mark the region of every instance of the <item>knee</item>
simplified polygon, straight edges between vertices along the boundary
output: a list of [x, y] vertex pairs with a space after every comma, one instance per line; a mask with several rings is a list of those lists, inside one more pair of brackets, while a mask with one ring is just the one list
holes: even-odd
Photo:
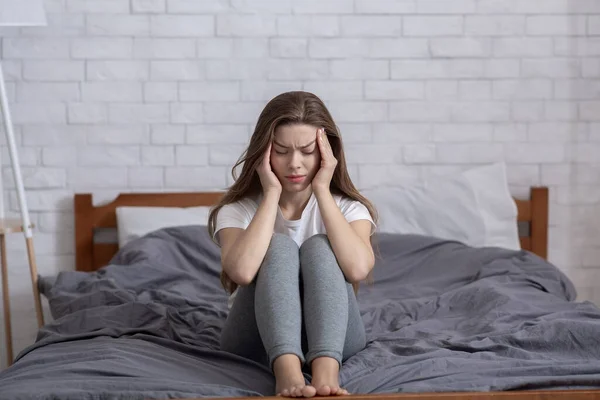
[[328, 238], [326, 234], [318, 234], [311, 236], [308, 240], [304, 241], [300, 248], [300, 254], [323, 254], [323, 252], [332, 252], [331, 245]]
[[286, 235], [278, 233], [274, 233], [271, 239], [269, 246], [269, 250], [275, 250], [283, 252], [289, 252], [298, 253], [299, 249], [297, 243], [290, 237]]

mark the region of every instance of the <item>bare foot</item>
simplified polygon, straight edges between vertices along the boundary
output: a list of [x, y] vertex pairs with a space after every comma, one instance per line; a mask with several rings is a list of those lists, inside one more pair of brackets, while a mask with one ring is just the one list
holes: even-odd
[[339, 387], [339, 364], [337, 360], [329, 357], [318, 357], [312, 361], [311, 367], [312, 369], [312, 385], [316, 390], [317, 395], [322, 396], [328, 396], [349, 395], [348, 391]]
[[277, 396], [290, 397], [311, 397], [315, 396], [316, 392], [315, 388], [309, 385], [306, 385], [304, 377], [302, 373], [300, 360], [295, 354], [285, 354], [275, 359], [273, 367], [276, 379], [276, 392]]

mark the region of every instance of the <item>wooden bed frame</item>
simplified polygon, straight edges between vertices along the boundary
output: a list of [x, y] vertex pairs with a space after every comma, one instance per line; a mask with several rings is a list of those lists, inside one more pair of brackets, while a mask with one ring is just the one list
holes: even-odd
[[[119, 249], [117, 243], [99, 243], [94, 240], [96, 230], [116, 230], [116, 206], [144, 206], [177, 207], [208, 206], [215, 204], [224, 193], [210, 192], [208, 193], [131, 193], [119, 195], [114, 201], [102, 206], [93, 206], [91, 194], [76, 194], [74, 199], [75, 223], [76, 271], [94, 271], [106, 265]], [[346, 396], [355, 400], [504, 400], [585, 400], [600, 399], [600, 390], [549, 390], [545, 391], [464, 392], [363, 395]], [[547, 259], [548, 220], [548, 187], [532, 187], [529, 200], [515, 199], [518, 210], [518, 223], [527, 225], [526, 234], [520, 237], [521, 247]], [[255, 398], [235, 398], [235, 400], [245, 399], [249, 400]], [[281, 399], [279, 396], [271, 399]]]
[[[117, 230], [116, 208], [120, 206], [175, 207], [210, 206], [216, 203], [222, 196], [222, 192], [177, 193], [133, 193], [121, 194], [114, 200], [106, 205], [98, 206], [93, 205], [91, 194], [75, 194], [74, 202], [75, 220], [75, 239], [76, 271], [94, 271], [106, 265], [118, 250], [118, 243], [99, 243], [94, 240], [96, 232], [100, 230]], [[521, 247], [536, 254], [545, 259], [547, 258], [548, 204], [548, 187], [532, 187], [530, 193], [530, 200], [515, 199], [518, 211], [518, 223], [527, 225], [526, 234], [520, 237]]]

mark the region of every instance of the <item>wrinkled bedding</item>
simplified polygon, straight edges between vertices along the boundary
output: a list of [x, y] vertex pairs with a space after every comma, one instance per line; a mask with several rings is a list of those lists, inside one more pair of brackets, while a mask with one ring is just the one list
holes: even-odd
[[[363, 284], [359, 293], [359, 303], [367, 332], [368, 346], [345, 363], [341, 371], [341, 384], [353, 393], [367, 393], [552, 389], [579, 389], [600, 387], [600, 309], [588, 302], [576, 303], [574, 286], [559, 269], [530, 253], [494, 248], [472, 248], [457, 242], [416, 235], [376, 234], [375, 240], [378, 256], [373, 285]], [[162, 229], [135, 240], [120, 250], [107, 267], [93, 273], [63, 272], [55, 278], [40, 279], [40, 288], [50, 305], [54, 320], [41, 329], [35, 343], [21, 352], [13, 366], [0, 373], [0, 399], [121, 399], [247, 396], [273, 395], [275, 381], [266, 367], [219, 350], [219, 334], [227, 313], [227, 297], [219, 282], [219, 248], [211, 242], [204, 225]]]

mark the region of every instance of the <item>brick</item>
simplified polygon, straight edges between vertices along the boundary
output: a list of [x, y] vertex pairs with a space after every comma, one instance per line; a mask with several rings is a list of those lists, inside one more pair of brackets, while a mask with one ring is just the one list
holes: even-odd
[[249, 130], [247, 125], [227, 125], [220, 124], [216, 125], [188, 125], [185, 137], [185, 142], [192, 145], [209, 144], [245, 144], [248, 142], [249, 134]]
[[193, 166], [197, 165], [200, 166], [204, 165], [208, 165], [208, 146], [196, 146], [185, 145], [181, 146], [175, 146], [175, 157], [177, 165], [188, 166]]
[[399, 16], [388, 15], [380, 16], [362, 16], [341, 16], [340, 21], [341, 27], [340, 32], [340, 36], [360, 37], [377, 37], [402, 36], [402, 18]]
[[560, 100], [591, 100], [597, 98], [598, 89], [600, 89], [600, 82], [587, 80], [582, 80], [571, 79], [567, 80], [554, 80], [554, 98]]
[[157, 37], [201, 37], [214, 36], [215, 30], [215, 23], [213, 15], [157, 15], [150, 17], [150, 31], [152, 36]]
[[403, 36], [424, 36], [428, 37], [443, 36], [448, 36], [463, 35], [463, 16], [405, 16], [403, 19]]
[[86, 76], [88, 81], [146, 81], [149, 77], [149, 64], [145, 61], [88, 61], [86, 64]]
[[78, 147], [74, 146], [67, 146], [63, 145], [58, 147], [46, 147], [42, 149], [42, 161], [43, 165], [50, 166], [72, 166], [77, 164], [77, 155]]
[[338, 122], [376, 122], [388, 120], [387, 119], [388, 112], [386, 104], [378, 102], [348, 101], [339, 101], [331, 101], [328, 105], [329, 110], [333, 116], [334, 120]]
[[[226, 185], [226, 179], [228, 168], [215, 166], [208, 167], [170, 167], [165, 169], [165, 186], [169, 188], [192, 188], [195, 190], [208, 189], [212, 190], [217, 189], [223, 189]], [[192, 177], [195, 179], [190, 179]]]
[[65, 104], [57, 103], [16, 103], [11, 105], [11, 110], [12, 120], [14, 124], [53, 124], [66, 123], [67, 112]]
[[63, 233], [72, 232], [74, 231], [74, 219], [71, 213], [55, 212], [46, 212], [40, 214], [38, 220], [39, 222], [38, 227], [41, 232]]
[[363, 57], [368, 55], [369, 49], [368, 43], [365, 39], [359, 38], [314, 38], [309, 41], [308, 48], [309, 57], [314, 58], [342, 58]]
[[510, 104], [501, 102], [466, 101], [464, 102], [456, 102], [452, 104], [451, 113], [453, 121], [460, 122], [504, 122], [510, 120]]
[[370, 100], [414, 100], [423, 99], [425, 96], [425, 86], [423, 82], [409, 81], [367, 81], [365, 84], [365, 99]]
[[[574, 205], [590, 205], [600, 203], [600, 188], [596, 185], [567, 185], [569, 186], [557, 187], [557, 204]], [[573, 242], [578, 243], [583, 246], [595, 244], [596, 235], [590, 235], [584, 231], [589, 231], [589, 228], [586, 228], [583, 224], [579, 226], [581, 230], [579, 235], [574, 232]]]
[[575, 59], [549, 58], [551, 59], [526, 59], [522, 60], [522, 76], [525, 77], [563, 78], [570, 77], [578, 77], [580, 72], [580, 61]]
[[394, 146], [382, 144], [350, 144], [345, 146], [346, 160], [353, 163], [362, 164], [393, 164], [402, 161], [402, 150], [401, 146]]
[[493, 95], [494, 99], [499, 99], [504, 100], [508, 99], [512, 100], [547, 99], [552, 97], [552, 81], [548, 80], [533, 79], [529, 80], [522, 79], [520, 80], [509, 80], [493, 81]]
[[587, 34], [597, 36], [595, 35], [600, 35], [600, 15], [589, 15], [587, 21]]
[[236, 101], [240, 99], [240, 86], [238, 82], [185, 82], [179, 84], [179, 97], [181, 101], [186, 102], [217, 101]]
[[436, 144], [436, 150], [437, 162], [444, 163], [469, 164], [489, 163], [503, 161], [504, 159], [503, 145], [491, 143], [489, 144], [481, 144], [473, 143], [471, 144]]
[[319, 81], [313, 80], [304, 84], [303, 89], [306, 91], [317, 94], [323, 101], [332, 100], [361, 100], [363, 97], [363, 87], [361, 82], [356, 82], [344, 81], [340, 82], [330, 81]]
[[72, 12], [91, 14], [94, 13], [129, 13], [129, 0], [66, 0], [67, 11]]
[[166, 12], [166, 0], [131, 0], [131, 8], [133, 13], [148, 14], [162, 14]]
[[276, 17], [271, 15], [238, 15], [232, 14], [230, 15], [218, 15], [216, 21], [216, 30], [217, 36], [247, 37], [266, 36], [274, 36], [277, 34], [276, 21]]
[[483, 77], [485, 64], [483, 60], [470, 59], [466, 60], [455, 59], [457, 60], [392, 60], [391, 65], [391, 75], [392, 79], [442, 79], [479, 78]]
[[[65, 170], [61, 168], [28, 167], [21, 168], [21, 172], [23, 183], [25, 189], [42, 189], [65, 188], [67, 183]], [[4, 168], [3, 176], [5, 188], [11, 189], [15, 189], [13, 174], [13, 169], [9, 167], [10, 168]]]
[[[17, 147], [17, 151], [19, 155], [19, 162], [21, 166], [37, 166], [39, 163], [39, 149], [35, 148]], [[11, 165], [10, 156], [9, 152], [7, 147], [2, 147], [1, 164], [5, 167]]]
[[490, 124], [434, 124], [433, 129], [433, 140], [436, 142], [484, 142], [492, 140], [493, 128]]
[[425, 39], [417, 38], [409, 38], [395, 39], [380, 38], [367, 42], [368, 48], [368, 56], [375, 58], [430, 58], [429, 42]]
[[324, 80], [329, 78], [329, 61], [323, 60], [301, 60], [282, 59], [278, 60], [272, 60], [269, 64], [269, 70], [267, 71], [262, 70], [256, 71], [256, 75], [262, 77], [266, 76], [269, 80]]
[[295, 14], [352, 14], [354, 11], [354, 6], [352, 1], [342, 0], [330, 0], [326, 2], [315, 0], [306, 0], [299, 2], [293, 2], [292, 13]]
[[541, 123], [533, 123], [529, 125], [528, 134], [528, 140], [534, 142], [560, 142], [565, 143], [572, 142], [587, 141], [588, 125], [586, 124], [557, 123], [555, 122], [543, 122]]
[[600, 144], [596, 143], [592, 144], [588, 143], [571, 143], [567, 148], [567, 161], [574, 163], [585, 163], [590, 164], [597, 163], [599, 159], [600, 151]]
[[173, 146], [166, 146], [142, 146], [141, 151], [141, 161], [142, 165], [146, 166], [171, 166], [175, 164], [175, 151]]
[[181, 14], [191, 14], [195, 13], [206, 14], [221, 13], [230, 11], [230, 7], [229, 0], [213, 0], [209, 1], [187, 0], [167, 0], [167, 9], [168, 13]]
[[81, 148], [78, 153], [78, 164], [82, 166], [121, 166], [140, 165], [140, 150], [139, 146], [91, 146]]
[[532, 164], [547, 163], [559, 163], [565, 161], [565, 149], [563, 144], [530, 143], [505, 143], [505, 149], [506, 153], [505, 156], [508, 163]]
[[428, 123], [377, 123], [373, 125], [373, 142], [377, 144], [396, 143], [421, 143], [430, 142], [432, 135], [432, 125]]
[[143, 59], [185, 59], [194, 58], [196, 55], [196, 44], [194, 40], [189, 38], [135, 38], [133, 44], [133, 54], [134, 58]]
[[490, 100], [492, 96], [492, 83], [489, 81], [460, 81], [458, 89], [459, 98], [463, 100]]
[[163, 81], [178, 81], [199, 80], [204, 77], [205, 73], [202, 63], [194, 60], [159, 60], [150, 62], [150, 75], [152, 80]]
[[142, 85], [141, 83], [133, 82], [88, 82], [86, 83], [82, 83], [82, 97], [84, 102], [141, 102], [143, 98]]
[[600, 77], [600, 59], [596, 58], [587, 58], [582, 60], [581, 59], [582, 69], [582, 77], [587, 78], [596, 78]]
[[[273, 38], [232, 38], [223, 40], [231, 40], [232, 44], [231, 51], [232, 49], [231, 57], [245, 59], [263, 59], [268, 58], [270, 50], [270, 42], [278, 39]], [[284, 41], [288, 39], [280, 39]]]
[[65, 59], [69, 59], [69, 45], [67, 40], [55, 38], [13, 38], [9, 37], [3, 39], [2, 53], [4, 59]]
[[389, 165], [367, 164], [367, 165], [358, 165], [358, 182], [355, 181], [361, 189], [375, 188], [387, 185], [398, 185], [415, 183], [419, 182], [421, 174], [421, 166], [417, 165], [402, 165], [400, 169], [398, 165]]
[[[27, 60], [23, 62], [23, 78], [29, 81], [80, 81], [84, 80], [85, 72], [85, 65], [83, 61], [69, 61], [63, 60], [59, 61], [31, 60]], [[5, 64], [2, 68], [6, 68]]]
[[371, 143], [373, 142], [373, 129], [372, 124], [366, 123], [345, 123], [341, 124], [338, 124], [338, 130], [342, 138], [344, 144]]
[[277, 17], [276, 23], [278, 36], [283, 37], [332, 37], [339, 36], [341, 31], [338, 16], [316, 15], [283, 15]]
[[285, 81], [281, 82], [265, 81], [243, 81], [241, 84], [241, 100], [244, 101], [266, 101], [265, 102], [282, 93], [302, 89], [302, 82], [298, 81]]
[[68, 105], [68, 122], [71, 124], [95, 124], [106, 123], [108, 120], [108, 109], [106, 104], [80, 103], [73, 103]]
[[554, 51], [557, 56], [572, 56], [595, 57], [600, 56], [600, 37], [556, 37], [554, 40]]
[[292, 10], [292, 0], [231, 0], [231, 8], [233, 12], [242, 13], [252, 13], [283, 14], [290, 14]]
[[127, 38], [75, 38], [71, 43], [71, 57], [77, 59], [122, 59], [131, 58], [132, 54], [132, 40]]
[[16, 97], [18, 102], [58, 102], [80, 101], [80, 91], [77, 83], [38, 83], [18, 82], [16, 86]]
[[255, 102], [233, 103], [225, 102], [219, 103], [215, 102], [205, 103], [204, 108], [206, 123], [225, 123], [229, 124], [244, 123], [255, 123], [264, 106], [263, 102]]
[[425, 82], [425, 98], [436, 101], [441, 101], [456, 100], [459, 98], [458, 85], [458, 81], [454, 80], [448, 81], [436, 80]]
[[389, 121], [410, 122], [423, 122], [446, 121], [450, 119], [451, 113], [451, 109], [447, 103], [419, 102], [391, 102], [389, 112]]
[[204, 105], [201, 103], [172, 103], [170, 107], [171, 119], [171, 123], [180, 124], [200, 123], [204, 122], [205, 116]]
[[536, 57], [551, 57], [554, 53], [554, 46], [552, 38], [495, 38], [493, 41], [493, 57], [527, 57], [531, 58]]
[[43, 147], [48, 146], [59, 145], [67, 143], [72, 144], [82, 144], [86, 142], [86, 135], [79, 126], [74, 127], [72, 126], [58, 124], [56, 125], [50, 125], [46, 124], [42, 125], [35, 124], [33, 125], [22, 125], [22, 142], [24, 146], [39, 146]]
[[150, 34], [150, 24], [148, 16], [134, 15], [102, 14], [104, 15], [87, 15], [86, 19], [87, 23], [87, 35], [110, 36], [146, 36]]
[[169, 122], [170, 118], [170, 112], [168, 104], [111, 104], [109, 107], [109, 121], [112, 123], [162, 123]]
[[536, 165], [507, 164], [506, 169], [508, 184], [511, 185], [518, 185], [531, 187], [540, 185], [540, 166]]
[[270, 56], [277, 58], [306, 58], [308, 51], [308, 40], [303, 38], [297, 39], [291, 39], [273, 38], [270, 42]]
[[513, 101], [510, 105], [512, 117], [513, 120], [519, 122], [531, 122], [542, 121], [544, 118], [545, 109], [544, 111], [544, 101], [540, 100], [536, 101]]
[[423, 14], [473, 14], [476, 10], [476, 0], [455, 0], [451, 1], [439, 0], [419, 0], [417, 3], [417, 12]]
[[[31, 190], [26, 192], [26, 199], [29, 210], [33, 212], [44, 211], [48, 211], [55, 212], [61, 210], [69, 210], [72, 206], [72, 202], [66, 201], [64, 200], [72, 198], [72, 192], [68, 190], [58, 189], [53, 189], [51, 190]], [[16, 192], [11, 192], [10, 201], [11, 208], [16, 209], [18, 208], [18, 202]]]
[[527, 140], [528, 130], [528, 125], [524, 124], [510, 123], [500, 123], [493, 125], [493, 141], [498, 142], [521, 142]]
[[186, 127], [177, 125], [151, 125], [151, 143], [155, 145], [162, 145], [181, 144], [185, 143], [185, 139]]
[[579, 116], [580, 120], [585, 121], [600, 121], [600, 101], [585, 101], [579, 103]]
[[251, 80], [266, 79], [270, 69], [272, 70], [275, 68], [269, 68], [270, 64], [275, 64], [275, 60], [268, 64], [261, 60], [206, 60], [206, 76], [207, 80]]
[[484, 71], [483, 76], [487, 78], [516, 78], [520, 76], [521, 72], [520, 60], [512, 59], [491, 59], [489, 60], [485, 60], [484, 65]]
[[535, 16], [528, 16], [526, 23], [526, 34], [532, 36], [538, 35], [541, 36], [568, 36], [573, 35], [578, 36], [586, 34], [586, 16], [569, 16], [565, 15], [555, 16], [544, 16], [537, 15]]
[[178, 86], [176, 82], [146, 82], [143, 89], [144, 93], [144, 102], [149, 103], [156, 102], [158, 103], [175, 102], [179, 100]]
[[578, 118], [578, 104], [570, 101], [545, 101], [544, 104], [544, 119], [547, 121], [576, 121]]
[[138, 167], [128, 168], [127, 173], [128, 183], [128, 187], [135, 188], [160, 188], [164, 186], [164, 169], [160, 167], [153, 167], [145, 166], [140, 168]]
[[431, 144], [409, 144], [404, 146], [403, 147], [403, 159], [405, 163], [410, 164], [422, 164], [435, 162], [436, 158], [436, 149], [435, 145]]
[[121, 188], [126, 187], [128, 183], [127, 174], [127, 168], [125, 167], [118, 168], [104, 167], [91, 168], [87, 167], [79, 167], [69, 169], [69, 184], [73, 187], [80, 188]]
[[85, 17], [81, 14], [71, 14], [61, 12], [61, 13], [46, 13], [47, 25], [40, 29], [38, 26], [26, 27], [20, 28], [20, 35], [18, 36], [25, 37], [64, 38], [82, 36], [86, 33]]
[[130, 125], [125, 125], [91, 126], [86, 128], [87, 143], [93, 145], [130, 145], [148, 143], [149, 141], [149, 135], [148, 128], [138, 124], [134, 124]]
[[465, 33], [469, 36], [521, 36], [525, 34], [526, 18], [525, 16], [512, 16], [496, 15], [492, 16], [470, 15], [465, 18]]
[[492, 47], [492, 43], [490, 39], [486, 38], [434, 38], [430, 40], [431, 46], [431, 53], [433, 57], [487, 57], [491, 55]]
[[389, 62], [385, 60], [330, 60], [330, 71], [332, 79], [338, 80], [342, 79], [347, 80], [354, 80], [367, 79], [371, 80], [388, 79], [390, 78], [390, 71]]

